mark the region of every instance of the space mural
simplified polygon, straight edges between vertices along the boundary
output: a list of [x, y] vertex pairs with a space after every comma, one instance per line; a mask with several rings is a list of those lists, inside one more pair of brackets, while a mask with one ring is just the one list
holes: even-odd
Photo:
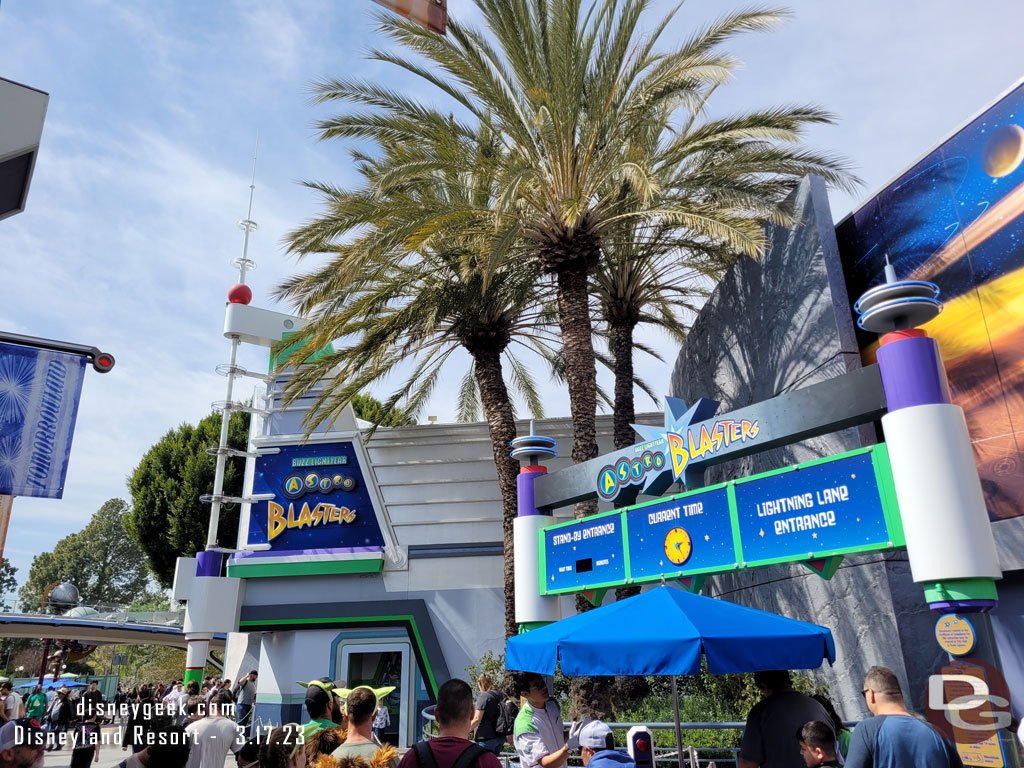
[[[1024, 432], [1024, 149], [1024, 83], [1018, 86], [927, 155], [835, 228], [850, 298], [884, 281], [883, 270], [888, 256], [900, 279], [928, 280], [939, 285], [945, 310], [923, 328], [940, 341], [954, 401], [965, 411], [990, 516], [994, 519], [1024, 515], [1024, 468], [1021, 451]], [[865, 363], [874, 362], [877, 340], [864, 333], [858, 338]]]

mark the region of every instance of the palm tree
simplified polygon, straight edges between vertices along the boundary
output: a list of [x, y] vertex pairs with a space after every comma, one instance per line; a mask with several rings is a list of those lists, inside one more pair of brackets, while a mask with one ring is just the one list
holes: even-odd
[[[671, 11], [644, 34], [639, 25], [650, 0], [596, 0], [585, 9], [580, 0], [477, 0], [488, 35], [451, 19], [446, 38], [395, 17], [381, 16], [380, 28], [408, 52], [374, 50], [370, 57], [396, 65], [448, 95], [461, 111], [490, 126], [503, 149], [495, 173], [494, 207], [488, 216], [472, 210], [440, 211], [419, 221], [419, 232], [435, 235], [451, 225], [482, 224], [491, 241], [482, 268], [486, 279], [526, 240], [525, 254], [554, 284], [574, 430], [573, 459], [578, 462], [596, 456], [596, 374], [587, 278], [602, 260], [602, 242], [613, 226], [626, 221], [660, 222], [688, 241], [697, 236], [754, 255], [762, 244], [757, 220], [737, 205], [756, 199], [755, 193], [774, 182], [759, 177], [772, 162], [787, 176], [815, 172], [840, 185], [848, 181], [832, 158], [807, 151], [780, 152], [772, 143], [779, 134], [794, 135], [802, 126], [830, 121], [830, 115], [813, 107], [769, 110], [734, 121], [725, 137], [716, 121], [673, 136], [655, 133], [657, 152], [643, 151], [652, 144], [652, 126], [665, 126], [667, 116], [682, 111], [683, 119], [694, 122], [707, 95], [728, 78], [735, 61], [717, 48], [738, 33], [771, 28], [783, 14], [769, 9], [729, 14], [666, 51], [656, 49], [675, 11]], [[319, 101], [346, 101], [359, 108], [320, 123], [321, 135], [416, 144], [443, 130], [467, 131], [460, 121], [378, 85], [333, 78], [316, 87]], [[472, 173], [473, 157], [445, 151], [432, 157], [423, 154], [391, 169], [386, 181], [393, 184], [436, 171]], [[716, 163], [731, 170], [734, 187], [718, 190], [713, 186]], [[717, 156], [730, 140], [738, 155]], [[578, 505], [577, 515], [591, 512], [591, 503]], [[684, 178], [692, 167], [699, 177]]]
[[[509, 443], [516, 437], [515, 414], [506, 378], [534, 417], [544, 416], [541, 401], [529, 371], [515, 350], [530, 350], [546, 357], [555, 356], [558, 338], [550, 324], [550, 296], [538, 287], [538, 269], [520, 264], [491, 271], [487, 281], [481, 269], [486, 243], [469, 227], [464, 230], [447, 229], [444, 237], [423, 237], [417, 222], [439, 210], [457, 210], [486, 204], [493, 178], [485, 171], [496, 150], [486, 129], [466, 136], [462, 148], [478, 154], [478, 173], [470, 175], [427, 174], [412, 182], [389, 186], [382, 180], [390, 164], [409, 158], [407, 149], [391, 143], [381, 159], [355, 154], [365, 185], [351, 192], [318, 183], [327, 211], [288, 235], [292, 250], [300, 254], [327, 253], [331, 255], [320, 267], [282, 282], [276, 293], [310, 320], [298, 342], [319, 350], [338, 341], [338, 348], [300, 365], [285, 387], [286, 402], [292, 402], [329, 377], [334, 383], [320, 390], [307, 417], [308, 430], [334, 418], [364, 390], [404, 364], [412, 366], [399, 387], [379, 408], [396, 420], [414, 419], [438, 384], [443, 370], [461, 348], [472, 360], [458, 390], [458, 419], [474, 420], [482, 410], [488, 426], [503, 505], [503, 522], [506, 637], [516, 634], [513, 565], [513, 522], [517, 514], [516, 481], [520, 467], [509, 455]], [[353, 240], [339, 244], [339, 237], [356, 232]]]

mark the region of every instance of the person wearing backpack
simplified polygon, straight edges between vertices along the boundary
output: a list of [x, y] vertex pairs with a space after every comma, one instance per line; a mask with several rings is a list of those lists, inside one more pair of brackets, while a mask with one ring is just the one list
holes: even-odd
[[425, 742], [418, 742], [403, 756], [397, 768], [501, 768], [501, 764], [494, 753], [470, 741], [471, 723], [474, 712], [474, 702], [471, 688], [465, 681], [454, 679], [443, 684], [437, 694], [436, 718], [439, 728], [439, 735]]
[[475, 730], [475, 743], [496, 754], [500, 753], [508, 735], [512, 733], [515, 717], [518, 713], [517, 707], [510, 721], [502, 708], [508, 699], [503, 692], [495, 688], [491, 679], [487, 674], [481, 673], [477, 679], [480, 693], [477, 697], [471, 722], [471, 730]]

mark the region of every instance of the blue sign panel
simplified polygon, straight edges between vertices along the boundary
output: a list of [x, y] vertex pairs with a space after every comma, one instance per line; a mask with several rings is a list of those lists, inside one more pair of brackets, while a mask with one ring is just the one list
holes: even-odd
[[0, 495], [62, 498], [86, 360], [84, 356], [23, 346], [0, 343]]
[[781, 561], [844, 550], [861, 550], [890, 542], [871, 453], [860, 453], [826, 463], [804, 466], [792, 471], [736, 482], [734, 488], [743, 559], [748, 566], [765, 561]]
[[248, 543], [269, 543], [273, 551], [331, 553], [370, 551], [382, 548], [385, 544], [352, 441], [280, 447], [280, 452], [257, 458], [253, 494], [275, 493], [274, 500], [254, 503], [251, 508], [248, 533]]
[[546, 528], [543, 532], [546, 569], [546, 588], [553, 591], [598, 586], [609, 583], [625, 581], [626, 576], [621, 513], [613, 513], [594, 517], [571, 525]]
[[662, 575], [734, 567], [736, 563], [728, 501], [727, 489], [723, 487], [714, 490], [668, 499], [629, 510], [625, 513], [631, 578], [642, 581]]

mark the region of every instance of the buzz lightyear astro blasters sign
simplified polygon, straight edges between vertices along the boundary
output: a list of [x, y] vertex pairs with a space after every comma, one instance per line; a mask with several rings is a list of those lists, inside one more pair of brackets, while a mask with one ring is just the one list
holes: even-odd
[[691, 467], [692, 463], [705, 460], [721, 450], [754, 440], [759, 435], [760, 427], [757, 420], [724, 418], [710, 422], [719, 404], [709, 399], [701, 399], [688, 409], [680, 399], [666, 397], [665, 424], [662, 428], [643, 425], [633, 425], [634, 430], [646, 440], [624, 450], [620, 455], [600, 469], [597, 479], [598, 498], [610, 501], [628, 501], [636, 498], [638, 492], [651, 496], [661, 495], [672, 483], [696, 484]]
[[257, 459], [253, 487], [253, 494], [274, 493], [274, 499], [253, 504], [249, 525], [248, 543], [269, 543], [273, 551], [336, 550], [350, 548], [383, 548], [384, 542], [358, 458], [351, 441], [281, 447], [279, 453], [261, 456]]

